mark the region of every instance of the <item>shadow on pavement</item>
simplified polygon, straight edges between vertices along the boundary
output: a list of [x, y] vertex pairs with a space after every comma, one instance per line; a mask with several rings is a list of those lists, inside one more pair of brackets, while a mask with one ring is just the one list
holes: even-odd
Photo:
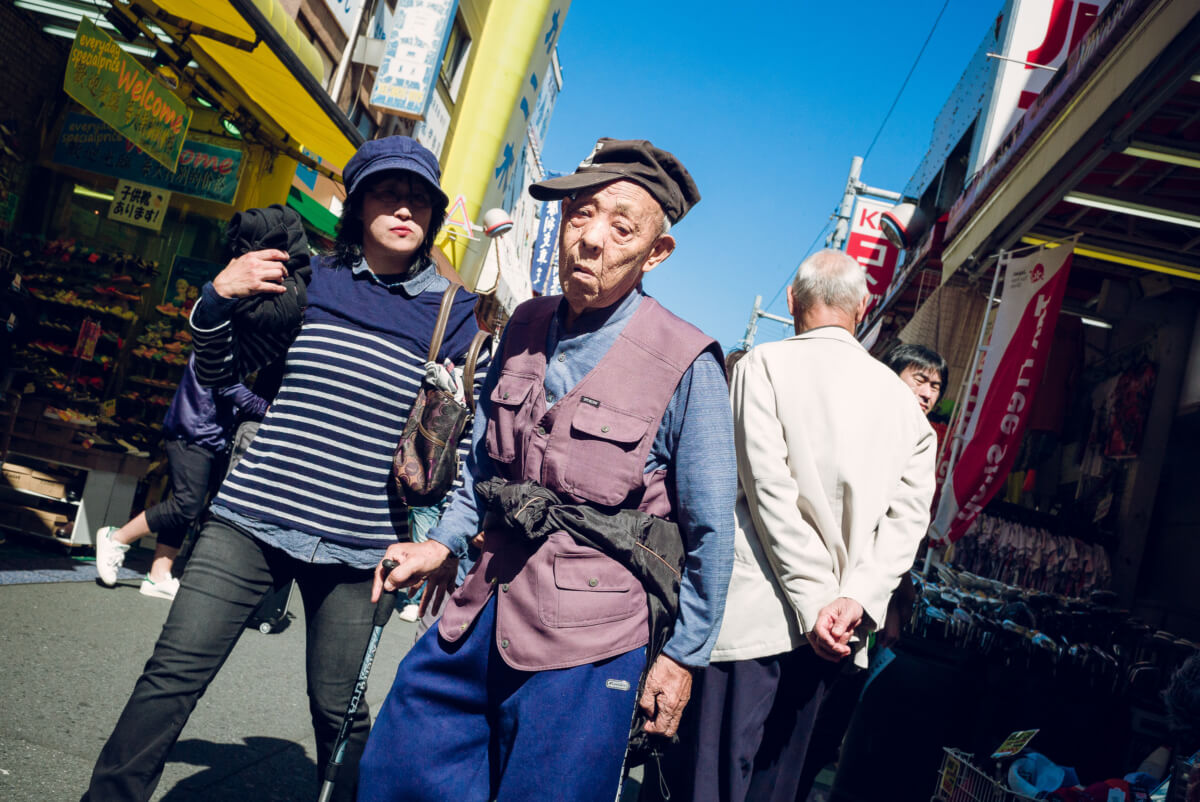
[[171, 751], [167, 762], [199, 766], [205, 769], [180, 781], [160, 797], [161, 802], [217, 802], [221, 800], [254, 800], [258, 802], [289, 802], [316, 798], [318, 794], [316, 765], [302, 746], [284, 739], [263, 737], [244, 738], [244, 745], [220, 744], [195, 739], [178, 742]]

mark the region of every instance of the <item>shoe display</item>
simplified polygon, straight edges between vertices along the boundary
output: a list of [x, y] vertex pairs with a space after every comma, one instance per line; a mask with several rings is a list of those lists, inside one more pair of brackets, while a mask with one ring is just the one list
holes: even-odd
[[116, 542], [111, 538], [120, 528], [113, 526], [106, 526], [101, 528], [97, 534], [96, 547], [96, 568], [101, 583], [108, 587], [113, 587], [117, 584], [118, 570], [123, 564], [129, 545]]
[[398, 615], [401, 620], [408, 622], [415, 622], [420, 618], [419, 605], [415, 603], [408, 603], [400, 611]]
[[147, 574], [142, 581], [139, 591], [142, 594], [150, 597], [159, 598], [170, 600], [174, 599], [179, 587], [179, 579], [172, 577], [156, 582]]

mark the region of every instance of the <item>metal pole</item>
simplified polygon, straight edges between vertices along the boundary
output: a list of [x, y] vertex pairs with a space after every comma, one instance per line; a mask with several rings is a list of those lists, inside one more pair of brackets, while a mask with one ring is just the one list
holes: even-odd
[[362, 0], [362, 4], [356, 13], [350, 29], [350, 34], [328, 92], [336, 105], [346, 80], [353, 53], [368, 7], [373, 5], [372, 0]]
[[858, 188], [863, 161], [862, 157], [857, 156], [853, 158], [842, 201], [837, 213], [835, 228], [828, 242], [829, 247], [837, 250], [841, 249], [848, 235], [849, 225], [854, 203]]
[[739, 346], [741, 350], [748, 351], [753, 345], [756, 334], [757, 325], [762, 295], [756, 295], [751, 315], [742, 341]]

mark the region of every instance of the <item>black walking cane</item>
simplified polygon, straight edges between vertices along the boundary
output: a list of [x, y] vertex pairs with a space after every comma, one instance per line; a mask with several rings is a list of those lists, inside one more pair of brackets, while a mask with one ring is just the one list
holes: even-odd
[[[336, 783], [337, 774], [342, 764], [354, 717], [366, 688], [368, 678], [383, 629], [395, 608], [395, 592], [385, 590], [376, 604], [373, 620], [373, 628], [362, 661], [357, 681], [327, 765], [324, 781], [317, 802], [329, 802]], [[383, 562], [384, 569], [389, 573], [400, 563], [386, 558]]]

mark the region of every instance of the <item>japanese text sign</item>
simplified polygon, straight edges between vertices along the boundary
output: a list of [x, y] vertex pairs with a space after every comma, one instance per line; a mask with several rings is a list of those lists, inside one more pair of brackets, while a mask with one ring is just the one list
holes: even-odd
[[121, 180], [118, 184], [108, 212], [108, 218], [117, 221], [158, 231], [161, 230], [163, 218], [169, 205], [171, 193], [154, 187]]
[[450, 25], [454, 17], [457, 0], [404, 0], [396, 6], [393, 26], [387, 37], [384, 54], [370, 97], [370, 104], [393, 113], [422, 120], [438, 75]]

